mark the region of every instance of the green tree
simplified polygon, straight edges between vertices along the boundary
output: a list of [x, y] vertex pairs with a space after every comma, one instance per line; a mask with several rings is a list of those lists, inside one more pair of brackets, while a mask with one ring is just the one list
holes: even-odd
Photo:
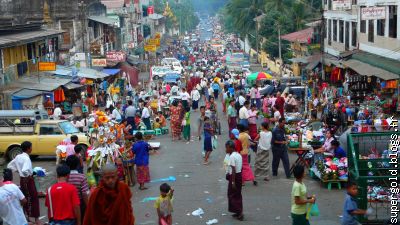
[[242, 36], [247, 34], [250, 32], [255, 30], [256, 22], [255, 24], [254, 18], [262, 14], [264, 9], [265, 0], [231, 0], [226, 6], [227, 13], [232, 16], [232, 21], [235, 28]]

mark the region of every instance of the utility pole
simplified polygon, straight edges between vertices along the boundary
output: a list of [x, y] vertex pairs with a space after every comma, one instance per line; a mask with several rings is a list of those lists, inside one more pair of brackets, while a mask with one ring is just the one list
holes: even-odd
[[85, 50], [85, 38], [86, 34], [85, 29], [86, 29], [85, 16], [85, 9], [86, 5], [84, 1], [83, 0], [77, 4], [80, 10], [81, 22], [82, 41], [82, 51], [84, 54]]
[[279, 53], [280, 65], [279, 69], [280, 67], [279, 72], [280, 70], [280, 76], [282, 76], [282, 71], [283, 63], [281, 51], [281, 40], [280, 29], [280, 25], [278, 22], [278, 41]]

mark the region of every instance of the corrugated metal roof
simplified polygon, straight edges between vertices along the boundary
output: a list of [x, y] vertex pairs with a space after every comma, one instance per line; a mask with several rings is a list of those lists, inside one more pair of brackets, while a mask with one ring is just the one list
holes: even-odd
[[21, 32], [3, 35], [0, 35], [0, 48], [10, 47], [24, 44], [29, 43], [49, 37], [57, 36], [65, 32], [65, 31], [60, 30], [48, 29], [41, 29], [37, 30], [24, 32]]
[[89, 17], [88, 18], [88, 19], [101, 23], [112, 26], [118, 26], [119, 22], [119, 21], [114, 18], [112, 18], [105, 16], [91, 16]]
[[14, 93], [13, 92], [13, 97], [20, 99], [28, 99], [42, 94], [43, 92], [43, 91], [27, 89], [23, 89], [19, 91], [18, 91]]
[[40, 74], [40, 79], [36, 76], [28, 76], [22, 77], [8, 85], [1, 87], [0, 90], [1, 93], [14, 93], [19, 91], [22, 89], [28, 89], [44, 91], [52, 91], [63, 85], [64, 85], [70, 82], [71, 80], [70, 78], [68, 79], [47, 75], [43, 73], [44, 74]]
[[285, 40], [292, 42], [307, 43], [310, 38], [311, 40], [314, 30], [313, 28], [308, 28], [303, 30], [302, 30], [284, 35], [281, 37], [284, 41]]
[[400, 76], [400, 62], [397, 60], [387, 58], [373, 54], [365, 52], [359, 52], [352, 54], [352, 58], [379, 68], [390, 72], [396, 74]]
[[62, 86], [66, 87], [65, 88], [70, 90], [83, 87], [83, 85], [70, 82]]

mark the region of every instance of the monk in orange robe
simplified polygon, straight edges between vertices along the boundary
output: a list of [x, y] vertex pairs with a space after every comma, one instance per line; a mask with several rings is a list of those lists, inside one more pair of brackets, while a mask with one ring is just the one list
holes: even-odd
[[118, 175], [116, 166], [112, 164], [107, 164], [102, 169], [102, 178], [99, 185], [90, 196], [84, 219], [84, 225], [134, 225], [135, 219], [133, 214], [133, 210], [131, 200], [132, 195], [128, 185], [118, 180]]

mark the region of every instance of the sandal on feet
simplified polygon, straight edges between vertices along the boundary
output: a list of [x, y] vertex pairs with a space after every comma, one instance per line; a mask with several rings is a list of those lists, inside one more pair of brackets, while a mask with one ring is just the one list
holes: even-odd
[[258, 182], [254, 180], [253, 183], [254, 186], [257, 186], [258, 184]]
[[237, 220], [241, 221], [245, 220], [244, 219], [243, 213], [242, 215], [239, 215], [235, 218], [237, 218]]

